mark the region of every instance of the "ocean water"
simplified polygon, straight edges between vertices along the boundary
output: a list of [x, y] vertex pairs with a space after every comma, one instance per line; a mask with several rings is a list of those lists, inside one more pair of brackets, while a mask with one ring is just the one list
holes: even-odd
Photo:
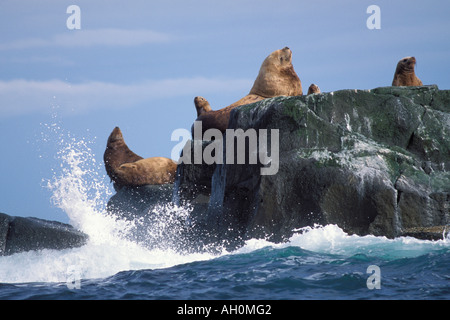
[[263, 239], [250, 239], [241, 247], [232, 251], [219, 247], [196, 251], [189, 248], [180, 248], [178, 240], [182, 243], [181, 225], [189, 216], [189, 209], [165, 204], [150, 214], [155, 216], [154, 222], [148, 230], [148, 241], [152, 242], [151, 248], [143, 241], [136, 241], [133, 234], [141, 220], [122, 220], [113, 213], [106, 212], [105, 207], [111, 194], [103, 178], [103, 164], [95, 163], [88, 141], [67, 137], [60, 140], [58, 157], [61, 161], [61, 167], [47, 183], [53, 194], [52, 200], [69, 218], [71, 224], [89, 235], [89, 242], [82, 247], [63, 250], [43, 250], [20, 253], [0, 258], [0, 299], [95, 299], [254, 300], [353, 299], [426, 299], [446, 300], [450, 298], [450, 238], [437, 241], [425, 241], [407, 237], [392, 239], [381, 237], [348, 235], [336, 225], [317, 226], [300, 229], [285, 243], [272, 243]]

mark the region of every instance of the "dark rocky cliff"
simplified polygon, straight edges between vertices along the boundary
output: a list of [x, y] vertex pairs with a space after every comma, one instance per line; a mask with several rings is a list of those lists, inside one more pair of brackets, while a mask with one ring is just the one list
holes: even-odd
[[294, 229], [317, 224], [336, 224], [349, 233], [394, 237], [404, 235], [417, 235], [416, 228], [437, 227], [443, 229], [450, 221], [449, 209], [450, 203], [450, 90], [440, 90], [435, 86], [418, 87], [387, 87], [370, 90], [348, 90], [297, 97], [277, 97], [234, 109], [231, 115], [229, 128], [279, 129], [279, 169], [276, 175], [260, 175], [261, 165], [217, 164], [181, 164], [178, 168], [178, 176], [175, 186], [176, 200], [194, 205], [193, 214], [220, 238], [241, 237], [268, 237], [275, 241], [280, 241], [290, 236]]

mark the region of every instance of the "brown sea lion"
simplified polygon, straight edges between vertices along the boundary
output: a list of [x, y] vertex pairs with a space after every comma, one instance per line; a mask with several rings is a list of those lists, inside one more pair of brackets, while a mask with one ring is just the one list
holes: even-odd
[[421, 80], [416, 76], [414, 70], [416, 63], [415, 57], [405, 57], [398, 62], [392, 84], [392, 86], [422, 86], [423, 84]]
[[238, 106], [253, 103], [268, 98], [279, 96], [299, 96], [303, 94], [301, 82], [292, 65], [292, 52], [287, 46], [285, 48], [272, 52], [263, 62], [260, 68], [259, 73], [248, 95], [228, 106], [220, 110], [203, 112], [197, 117], [197, 121], [202, 121], [202, 128], [203, 132], [210, 128], [216, 128], [224, 132], [228, 126], [229, 117], [231, 110]]
[[159, 157], [152, 157], [150, 158], [142, 159], [135, 162], [122, 164], [122, 165], [115, 169], [115, 176], [116, 178], [115, 183], [121, 186], [131, 186], [154, 185], [174, 183], [177, 167], [177, 163], [169, 158]]
[[319, 87], [315, 84], [311, 84], [309, 88], [308, 87], [308, 91], [307, 95], [315, 93], [321, 93], [321, 91]]
[[120, 128], [116, 127], [109, 136], [106, 149], [104, 155], [105, 168], [108, 175], [113, 182], [116, 189], [120, 189], [124, 186], [139, 186], [149, 184], [158, 184], [173, 183], [175, 178], [177, 164], [171, 159], [160, 157], [156, 157], [144, 159], [129, 149], [124, 140]]
[[116, 179], [115, 173], [115, 169], [124, 163], [128, 163], [138, 161], [144, 158], [140, 156], [131, 151], [124, 141], [122, 133], [119, 127], [115, 127], [111, 133], [107, 141], [107, 145], [104, 154], [104, 162], [106, 171], [112, 182]]
[[302, 89], [301, 82], [292, 65], [292, 52], [287, 46], [285, 48], [272, 52], [263, 62], [256, 80], [249, 94], [252, 94], [267, 98], [279, 96], [297, 96], [302, 95]]

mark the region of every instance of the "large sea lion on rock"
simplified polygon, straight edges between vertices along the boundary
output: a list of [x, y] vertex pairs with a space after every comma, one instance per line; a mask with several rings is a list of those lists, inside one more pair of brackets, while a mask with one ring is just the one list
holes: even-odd
[[392, 86], [422, 86], [423, 84], [421, 80], [416, 76], [414, 70], [416, 63], [415, 57], [405, 57], [398, 62], [394, 76], [393, 83], [392, 81]]
[[[213, 110], [207, 111], [207, 109], [201, 107], [202, 101], [194, 101], [198, 114], [197, 121], [202, 121], [202, 128], [203, 132], [211, 128], [216, 128], [224, 132], [228, 126], [229, 116], [232, 109], [239, 106], [256, 102], [268, 98], [279, 96], [299, 96], [303, 94], [302, 89], [301, 82], [292, 65], [292, 52], [287, 46], [285, 48], [272, 52], [263, 62], [260, 68], [259, 73], [248, 95], [228, 106], [222, 109], [214, 111]], [[198, 112], [200, 106], [201, 113]], [[208, 102], [209, 110], [211, 108]]]
[[120, 128], [116, 127], [109, 136], [106, 149], [104, 155], [105, 168], [108, 175], [114, 183], [116, 188], [120, 188], [126, 186], [130, 186], [135, 187], [150, 184], [157, 185], [161, 184], [174, 183], [177, 165], [173, 160], [162, 157], [154, 157], [145, 159], [129, 149], [124, 140]]

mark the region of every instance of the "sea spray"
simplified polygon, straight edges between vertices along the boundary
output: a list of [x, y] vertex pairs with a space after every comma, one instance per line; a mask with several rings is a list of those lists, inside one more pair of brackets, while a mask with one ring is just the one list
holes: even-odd
[[113, 216], [106, 214], [105, 210], [106, 200], [111, 194], [109, 188], [105, 186], [100, 175], [100, 166], [96, 163], [95, 156], [89, 146], [90, 142], [85, 139], [77, 139], [61, 130], [58, 134], [58, 147], [57, 158], [60, 162], [60, 172], [53, 170], [53, 178], [48, 182], [47, 186], [52, 192], [51, 200], [55, 206], [63, 210], [72, 225], [89, 235], [90, 241], [112, 241], [129, 228], [129, 222], [123, 222], [119, 221]]
[[52, 191], [52, 201], [55, 206], [61, 209], [69, 218], [72, 225], [87, 234], [91, 243], [106, 243], [118, 245], [136, 245], [145, 248], [171, 249], [175, 250], [181, 247], [179, 243], [183, 241], [183, 232], [192, 224], [188, 220], [190, 209], [186, 207], [179, 207], [163, 200], [147, 212], [139, 212], [139, 215], [130, 215], [125, 212], [114, 210], [106, 210], [108, 201], [112, 193], [105, 177], [103, 163], [97, 163], [91, 147], [95, 142], [85, 138], [75, 138], [70, 133], [66, 133], [59, 126], [47, 126], [56, 138], [58, 146], [57, 157], [60, 163], [59, 169], [53, 171], [53, 179], [47, 183], [47, 187]]
[[[96, 161], [91, 146], [96, 142], [85, 138], [78, 138], [62, 129], [61, 123], [43, 124], [45, 130], [42, 134], [43, 143], [50, 143], [57, 148], [55, 159], [60, 163], [53, 170], [53, 177], [45, 182], [52, 194], [51, 199], [53, 204], [62, 210], [68, 217], [72, 225], [88, 235], [89, 241], [84, 247], [62, 250], [45, 250], [26, 252], [0, 258], [0, 283], [41, 282], [66, 282], [71, 276], [70, 271], [75, 270], [82, 279], [104, 278], [122, 271], [133, 270], [166, 268], [174, 265], [196, 261], [212, 259], [217, 256], [207, 253], [184, 253], [179, 251], [180, 228], [184, 225], [189, 214], [189, 210], [168, 204], [162, 204], [156, 207], [145, 217], [137, 217], [126, 219], [116, 212], [107, 212], [106, 207], [107, 201], [112, 194], [105, 178], [103, 166]], [[136, 238], [136, 230], [147, 231], [140, 239]]]

